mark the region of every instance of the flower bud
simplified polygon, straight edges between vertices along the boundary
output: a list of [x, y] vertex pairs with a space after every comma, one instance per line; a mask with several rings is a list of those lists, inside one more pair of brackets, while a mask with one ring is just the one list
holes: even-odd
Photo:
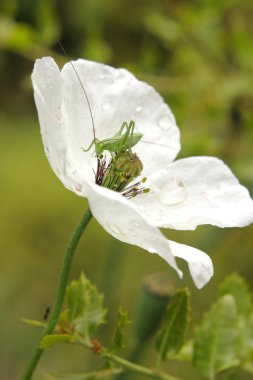
[[113, 165], [116, 171], [119, 171], [125, 179], [133, 179], [139, 176], [143, 170], [143, 166], [141, 161], [137, 155], [136, 153], [132, 153], [131, 151], [122, 151], [114, 156], [113, 161]]

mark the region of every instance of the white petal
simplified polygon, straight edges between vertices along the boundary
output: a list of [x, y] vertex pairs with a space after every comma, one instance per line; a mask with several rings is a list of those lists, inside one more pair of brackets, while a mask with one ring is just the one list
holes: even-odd
[[138, 246], [152, 253], [157, 253], [163, 258], [181, 275], [180, 271], [177, 267], [174, 257], [171, 253], [169, 242], [157, 228], [152, 226], [146, 222], [134, 207], [128, 200], [118, 193], [96, 185], [90, 185], [88, 192], [88, 199], [91, 211], [94, 216], [107, 232], [117, 239], [130, 244]]
[[149, 186], [151, 190], [148, 194], [144, 194], [133, 199], [132, 200], [150, 223], [156, 226], [173, 228], [178, 229], [195, 229], [197, 225], [208, 224], [212, 224], [221, 227], [240, 227], [245, 226], [253, 222], [253, 202], [249, 195], [247, 189], [240, 185], [238, 181], [230, 170], [222, 161], [212, 157], [192, 157], [176, 161], [158, 172], [149, 178], [150, 182]]
[[64, 110], [63, 93], [63, 81], [58, 67], [52, 58], [48, 57], [36, 60], [32, 75], [32, 79], [34, 90], [34, 95], [38, 113], [44, 147], [46, 154], [51, 166], [55, 173], [67, 188], [75, 192], [79, 195], [83, 195], [83, 191], [85, 180], [85, 168], [79, 169], [74, 158], [73, 153], [69, 145], [68, 121]]
[[[179, 136], [179, 131], [171, 111], [157, 92], [149, 85], [136, 79], [131, 73], [124, 69], [117, 69], [101, 64], [84, 60], [79, 60], [73, 63], [87, 94], [94, 119], [96, 138], [101, 139], [112, 138], [125, 120], [128, 124], [133, 119], [136, 124], [136, 132], [144, 133], [143, 140], [148, 142], [140, 142], [132, 149], [137, 152], [144, 165], [144, 175], [148, 175], [174, 159], [180, 149]], [[70, 131], [70, 141], [74, 145], [73, 152], [79, 152], [78, 160], [82, 158], [81, 147], [87, 148], [94, 138], [91, 117], [86, 97], [78, 78], [72, 66], [69, 62], [64, 67], [62, 71], [65, 86], [64, 91], [65, 104], [69, 122], [72, 127]], [[91, 157], [92, 150], [87, 153]]]
[[174, 256], [179, 257], [183, 259], [188, 262], [189, 269], [194, 282], [197, 288], [202, 288], [210, 280], [213, 275], [213, 267], [212, 262], [209, 256], [203, 252], [195, 248], [185, 245], [170, 241], [171, 250]]
[[97, 186], [91, 186], [88, 192], [88, 198], [91, 210], [94, 216], [107, 232], [116, 238], [124, 242], [138, 246], [152, 253], [156, 253], [160, 256], [175, 269], [181, 277], [182, 273], [178, 268], [174, 258], [174, 256], [180, 257], [188, 262], [190, 272], [194, 281], [195, 285], [199, 288], [203, 287], [210, 279], [213, 273], [212, 263], [209, 257], [204, 253], [197, 249], [169, 241], [163, 235], [157, 228], [150, 225], [136, 210], [130, 202], [117, 193], [107, 189]]

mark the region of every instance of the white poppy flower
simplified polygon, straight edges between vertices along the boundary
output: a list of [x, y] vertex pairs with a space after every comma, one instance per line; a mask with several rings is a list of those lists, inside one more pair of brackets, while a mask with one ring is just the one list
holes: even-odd
[[[191, 231], [201, 224], [212, 224], [222, 227], [245, 226], [253, 222], [253, 203], [247, 190], [242, 186], [223, 162], [213, 157], [190, 157], [173, 162], [180, 148], [180, 134], [171, 110], [156, 91], [149, 85], [136, 79], [131, 73], [124, 69], [117, 69], [101, 64], [84, 60], [78, 60], [74, 63], [80, 82], [70, 62], [60, 70], [52, 58], [46, 57], [36, 61], [32, 77], [35, 98], [45, 151], [51, 166], [55, 173], [66, 187], [81, 196], [87, 197], [92, 214], [108, 233], [121, 241], [138, 246], [152, 253], [157, 253], [182, 275], [176, 264], [175, 256], [187, 261], [195, 285], [199, 288], [203, 287], [213, 275], [213, 267], [210, 258], [203, 252], [198, 249], [167, 240], [160, 231], [158, 227], [166, 227]], [[147, 181], [148, 193], [140, 191], [137, 196], [127, 198], [124, 194], [95, 184], [95, 176], [97, 169], [97, 159], [94, 153], [94, 144], [89, 151], [84, 152], [94, 139], [90, 110], [80, 80], [83, 85], [88, 97], [94, 120], [96, 138], [100, 140], [111, 138], [118, 132], [123, 122], [135, 121], [135, 132], [140, 132], [143, 136], [133, 149], [143, 164], [143, 170], [140, 178], [146, 177]], [[110, 158], [109, 152], [105, 152], [104, 157]]]

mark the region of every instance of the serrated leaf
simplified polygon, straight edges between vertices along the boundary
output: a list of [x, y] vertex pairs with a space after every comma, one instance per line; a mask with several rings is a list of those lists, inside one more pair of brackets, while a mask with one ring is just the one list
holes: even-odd
[[197, 331], [195, 340], [193, 358], [193, 363], [203, 375], [208, 377], [209, 379], [213, 379], [216, 373], [235, 366], [238, 364], [237, 351], [238, 327], [238, 323], [236, 305], [234, 298], [230, 295], [225, 295], [216, 302], [212, 307], [210, 311], [205, 314]]
[[97, 329], [99, 325], [103, 324], [105, 321], [104, 316], [105, 318], [106, 311], [103, 306], [103, 295], [99, 293], [96, 287], [81, 274], [80, 279], [71, 283], [67, 289], [68, 314], [68, 318], [70, 323], [73, 327], [74, 331], [85, 338], [89, 339], [91, 334]]
[[67, 343], [72, 342], [74, 338], [72, 335], [64, 334], [54, 334], [50, 335], [47, 335], [43, 337], [40, 343], [39, 347], [43, 349], [46, 349], [51, 347], [56, 343], [60, 343], [64, 342]]
[[104, 379], [108, 378], [114, 375], [116, 375], [122, 372], [122, 369], [114, 368], [107, 368], [109, 369], [104, 369], [100, 371], [96, 371], [88, 373], [53, 373], [47, 374], [47, 378], [51, 380], [83, 380]]
[[73, 329], [68, 317], [68, 309], [66, 309], [62, 311], [60, 315], [56, 326], [54, 330], [54, 333], [67, 334], [71, 334], [73, 333]]
[[165, 360], [169, 356], [178, 353], [184, 342], [186, 330], [188, 322], [189, 316], [189, 291], [186, 289], [182, 289], [177, 291], [173, 298], [171, 300], [167, 308], [165, 315], [165, 320], [161, 329], [157, 336], [156, 347], [160, 359]]
[[124, 330], [125, 328], [130, 322], [128, 318], [128, 313], [121, 308], [120, 308], [118, 312], [118, 319], [116, 329], [114, 335], [112, 344], [110, 348], [110, 351], [118, 351], [124, 348], [125, 348], [125, 332]]
[[247, 285], [243, 278], [241, 277], [237, 274], [232, 274], [225, 279], [219, 287], [219, 291], [218, 293], [219, 297], [221, 297], [227, 294], [231, 294], [234, 298], [236, 303], [237, 308], [237, 312], [241, 315], [247, 316], [248, 315], [252, 313], [252, 305], [251, 296], [248, 289]]
[[174, 355], [170, 355], [169, 358], [174, 360], [187, 361], [192, 361], [193, 353], [193, 343], [195, 343], [191, 340], [190, 340], [183, 344], [183, 345], [179, 351], [179, 352]]
[[220, 297], [226, 294], [231, 294], [234, 298], [236, 304], [238, 319], [238, 325], [239, 333], [237, 347], [238, 357], [240, 357], [243, 361], [249, 357], [249, 356], [253, 357], [253, 307], [251, 297], [246, 283], [243, 278], [236, 274], [233, 274], [225, 279], [223, 283], [219, 286], [219, 295]]

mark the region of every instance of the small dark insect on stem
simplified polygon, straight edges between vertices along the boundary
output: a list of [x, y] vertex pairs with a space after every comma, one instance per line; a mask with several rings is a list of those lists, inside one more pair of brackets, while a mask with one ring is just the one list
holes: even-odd
[[47, 306], [47, 308], [45, 310], [43, 318], [44, 321], [47, 321], [48, 318], [51, 310], [50, 306]]

